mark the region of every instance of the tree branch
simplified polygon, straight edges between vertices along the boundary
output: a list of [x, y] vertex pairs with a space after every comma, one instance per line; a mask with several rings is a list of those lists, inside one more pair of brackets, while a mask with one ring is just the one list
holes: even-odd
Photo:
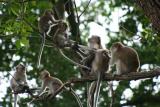
[[[156, 76], [159, 76], [160, 74], [160, 68], [157, 68], [151, 71], [145, 72], [134, 72], [129, 74], [121, 75], [114, 75], [113, 77], [113, 74], [107, 73], [106, 72], [104, 79], [103, 77], [103, 81], [110, 81], [117, 80], [115, 81], [124, 80], [129, 80], [127, 81], [131, 80], [135, 80], [148, 78], [152, 78]], [[89, 77], [76, 78], [72, 78], [69, 80], [71, 83], [75, 83], [88, 82], [88, 81], [91, 82], [96, 80], [96, 77], [94, 76], [87, 76]]]

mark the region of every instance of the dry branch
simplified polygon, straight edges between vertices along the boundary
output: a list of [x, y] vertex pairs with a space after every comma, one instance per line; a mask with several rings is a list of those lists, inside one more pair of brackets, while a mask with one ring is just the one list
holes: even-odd
[[[160, 74], [160, 68], [157, 68], [151, 71], [145, 72], [134, 72], [129, 74], [123, 75], [115, 75], [113, 76], [112, 74], [106, 73], [104, 79], [103, 77], [103, 81], [110, 81], [117, 80], [115, 81], [124, 80], [136, 80], [141, 79], [152, 78], [156, 76], [159, 76]], [[71, 84], [72, 83], [85, 82], [91, 82], [97, 79], [95, 78], [97, 77], [91, 76], [87, 76], [89, 77], [78, 78], [74, 78], [70, 79]]]

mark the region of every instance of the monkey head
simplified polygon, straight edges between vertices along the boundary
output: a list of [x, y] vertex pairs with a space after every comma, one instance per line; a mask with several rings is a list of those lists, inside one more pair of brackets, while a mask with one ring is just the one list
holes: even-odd
[[120, 42], [117, 42], [113, 44], [110, 49], [112, 53], [113, 52], [116, 52], [125, 46]]
[[18, 64], [16, 67], [16, 71], [20, 73], [25, 73], [26, 69], [26, 67], [22, 64]]
[[99, 36], [93, 35], [92, 37], [88, 39], [89, 45], [90, 48], [94, 48], [97, 49], [101, 48], [101, 40]]
[[43, 70], [40, 74], [40, 79], [42, 79], [42, 80], [46, 78], [46, 77], [50, 77], [50, 73], [46, 70]]
[[54, 15], [53, 11], [48, 9], [49, 10], [45, 10], [44, 15], [47, 16]]
[[58, 28], [59, 28], [61, 32], [66, 32], [67, 28], [68, 28], [67, 23], [62, 20], [61, 20], [58, 25], [59, 25]]

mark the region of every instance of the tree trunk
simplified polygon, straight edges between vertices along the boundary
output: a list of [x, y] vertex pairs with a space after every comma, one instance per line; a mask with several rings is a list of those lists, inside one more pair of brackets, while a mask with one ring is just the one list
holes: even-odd
[[154, 29], [159, 32], [160, 32], [160, 0], [136, 0], [136, 3], [141, 7], [145, 14], [150, 20], [152, 24]]

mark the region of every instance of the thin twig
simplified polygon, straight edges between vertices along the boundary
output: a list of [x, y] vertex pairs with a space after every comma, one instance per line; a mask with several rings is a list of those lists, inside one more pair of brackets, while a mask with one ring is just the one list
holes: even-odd
[[78, 12], [75, 0], [74, 1], [74, 6], [76, 11], [76, 15], [78, 24], [79, 27], [80, 22], [78, 14]]
[[80, 18], [83, 13], [85, 12], [89, 5], [91, 1], [92, 0], [89, 0], [88, 4], [87, 5], [82, 12], [78, 17]]
[[77, 32], [76, 36], [80, 36], [81, 35], [80, 32], [79, 27], [80, 23], [80, 19], [79, 18], [81, 17], [78, 17], [78, 12], [75, 0], [74, 0], [73, 4], [74, 2], [74, 7], [76, 11], [76, 16], [78, 25], [76, 31], [77, 29], [76, 34]]
[[82, 68], [84, 68], [90, 70], [90, 68], [84, 65], [78, 63], [72, 60], [65, 55], [61, 49], [59, 49], [60, 52], [63, 57], [74, 64]]

